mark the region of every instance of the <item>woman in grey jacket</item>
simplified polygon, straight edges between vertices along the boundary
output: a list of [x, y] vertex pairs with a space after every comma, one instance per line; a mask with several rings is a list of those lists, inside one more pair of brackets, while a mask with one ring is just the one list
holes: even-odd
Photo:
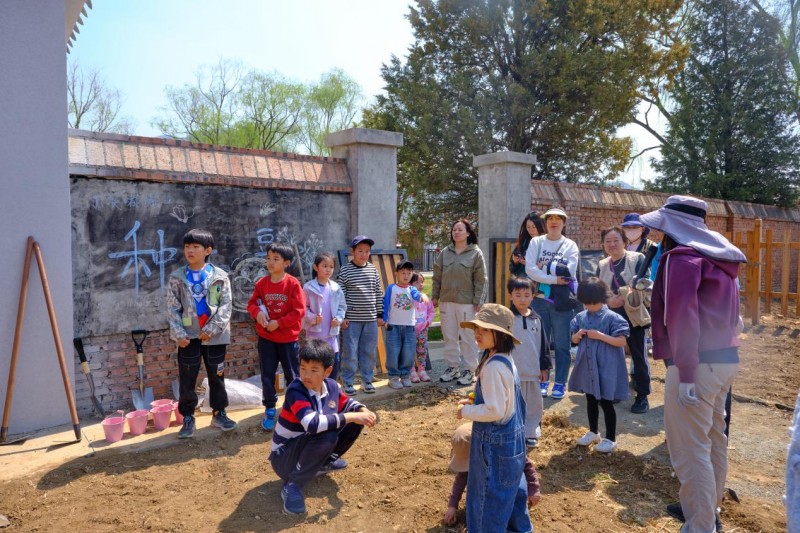
[[[470, 385], [474, 380], [474, 373], [478, 363], [478, 350], [473, 330], [460, 327], [459, 323], [471, 320], [483, 302], [486, 285], [486, 276], [484, 258], [477, 244], [477, 235], [470, 222], [465, 219], [459, 219], [451, 226], [451, 244], [442, 251], [434, 262], [432, 292], [432, 301], [435, 306], [439, 306], [441, 326], [445, 344], [445, 357], [448, 363], [448, 368], [439, 379], [445, 383], [456, 379], [459, 385]], [[464, 369], [460, 369], [462, 357], [464, 362]]]

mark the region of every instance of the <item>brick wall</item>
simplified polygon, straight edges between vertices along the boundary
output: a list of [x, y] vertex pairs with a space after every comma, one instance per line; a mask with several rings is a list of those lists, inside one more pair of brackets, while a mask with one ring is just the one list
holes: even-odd
[[[129, 333], [83, 338], [84, 347], [96, 388], [96, 395], [106, 410], [131, 410], [131, 391], [138, 388], [138, 368], [136, 362], [136, 349]], [[149, 332], [144, 344], [145, 387], [152, 387], [155, 399], [172, 398], [171, 382], [178, 379], [177, 360], [177, 349], [173, 341], [169, 340], [168, 330]], [[228, 347], [225, 374], [227, 378], [243, 379], [258, 373], [257, 335], [252, 321], [231, 323], [231, 343]], [[76, 361], [75, 376], [75, 395], [79, 416], [91, 415], [92, 410], [88, 382], [83, 376], [80, 364]], [[205, 378], [205, 369], [201, 368], [198, 384]]]

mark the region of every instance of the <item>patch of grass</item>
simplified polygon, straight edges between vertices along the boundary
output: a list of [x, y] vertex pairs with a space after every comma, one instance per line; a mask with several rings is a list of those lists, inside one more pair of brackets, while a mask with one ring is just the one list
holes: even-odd
[[443, 336], [440, 327], [429, 327], [428, 340], [430, 341], [443, 341]]

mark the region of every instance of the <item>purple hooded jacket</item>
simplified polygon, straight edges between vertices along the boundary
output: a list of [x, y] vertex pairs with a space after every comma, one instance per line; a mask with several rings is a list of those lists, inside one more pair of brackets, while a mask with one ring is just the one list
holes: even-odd
[[740, 263], [707, 257], [690, 247], [680, 245], [663, 254], [654, 283], [651, 310], [654, 359], [670, 360], [679, 368], [680, 382], [685, 383], [695, 383], [695, 370], [701, 362], [739, 362], [736, 348], [740, 345], [737, 329], [739, 317], [739, 294], [737, 279]]

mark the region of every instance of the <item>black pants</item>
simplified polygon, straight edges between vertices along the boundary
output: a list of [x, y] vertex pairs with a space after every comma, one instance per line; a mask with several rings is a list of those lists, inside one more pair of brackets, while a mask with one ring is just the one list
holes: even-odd
[[228, 406], [228, 399], [224, 382], [224, 363], [227, 345], [203, 345], [199, 339], [192, 339], [187, 347], [178, 349], [178, 362], [180, 394], [178, 411], [184, 416], [193, 416], [198, 402], [198, 397], [195, 390], [198, 375], [202, 358], [208, 378], [210, 406], [214, 411], [224, 409]]
[[298, 342], [278, 343], [259, 337], [258, 342], [258, 349], [260, 365], [262, 386], [262, 405], [267, 408], [275, 408], [278, 398], [275, 386], [275, 377], [278, 363], [280, 363], [284, 374], [286, 388], [299, 373], [298, 348]]
[[269, 455], [269, 459], [276, 474], [285, 482], [292, 482], [302, 487], [312, 479], [323, 465], [341, 456], [349, 450], [359, 436], [364, 426], [350, 422], [340, 429], [333, 429], [315, 434], [305, 433], [288, 441], [284, 446]]
[[633, 374], [634, 390], [638, 396], [648, 396], [651, 391], [650, 380], [651, 382], [649, 362], [647, 358], [646, 337], [647, 327], [635, 327], [631, 325], [624, 308], [612, 309], [622, 316], [628, 321], [630, 328], [630, 333], [627, 339], [627, 343], [633, 364]]
[[599, 407], [603, 408], [604, 417], [606, 428], [606, 438], [611, 441], [615, 441], [616, 421], [616, 413], [612, 400], [597, 399], [594, 395], [586, 394], [587, 404], [587, 412], [589, 420], [589, 429], [594, 433], [599, 434]]

